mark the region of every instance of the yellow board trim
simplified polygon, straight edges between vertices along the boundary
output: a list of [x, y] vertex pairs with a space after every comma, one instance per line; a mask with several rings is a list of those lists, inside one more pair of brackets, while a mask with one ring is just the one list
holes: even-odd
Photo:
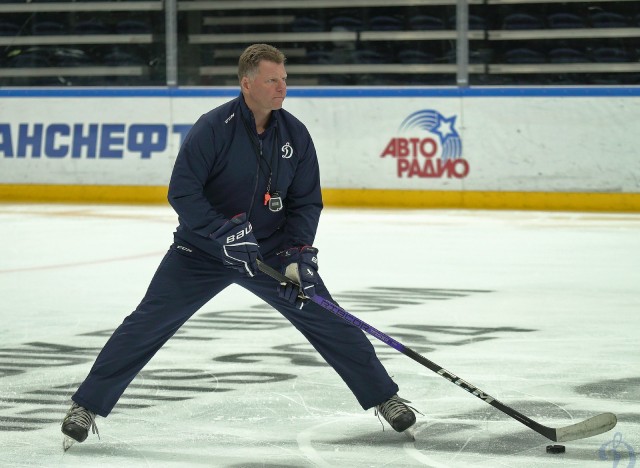
[[99, 185], [52, 185], [30, 184], [0, 184], [0, 201], [5, 202], [63, 203], [104, 203], [127, 204], [158, 204], [167, 203], [167, 186], [121, 186]]
[[640, 212], [640, 193], [585, 193], [563, 192], [525, 192], [503, 191], [434, 191], [327, 189], [323, 193], [323, 198], [327, 206], [353, 206], [387, 208], [449, 208], [472, 209], [497, 209], [579, 211], [629, 212]]
[[[580, 211], [619, 212], [640, 212], [640, 193], [600, 193], [544, 192], [485, 191], [428, 191], [406, 190], [350, 189], [323, 189], [323, 199], [326, 206], [417, 209], [422, 208], [494, 209]], [[0, 202], [66, 203], [167, 204], [167, 186], [50, 185], [30, 184], [0, 184]]]

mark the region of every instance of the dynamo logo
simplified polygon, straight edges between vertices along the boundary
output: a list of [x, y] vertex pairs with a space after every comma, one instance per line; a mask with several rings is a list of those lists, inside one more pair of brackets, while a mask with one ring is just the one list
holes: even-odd
[[462, 156], [462, 142], [456, 127], [457, 116], [446, 117], [435, 110], [428, 109], [415, 112], [404, 119], [399, 128], [398, 132], [409, 136], [395, 137], [390, 140], [380, 157], [391, 157], [397, 160], [397, 177], [445, 178], [465, 178], [469, 172], [469, 164]]
[[282, 151], [282, 158], [286, 159], [290, 159], [293, 155], [293, 149], [289, 142], [287, 142], [283, 145], [281, 149]]

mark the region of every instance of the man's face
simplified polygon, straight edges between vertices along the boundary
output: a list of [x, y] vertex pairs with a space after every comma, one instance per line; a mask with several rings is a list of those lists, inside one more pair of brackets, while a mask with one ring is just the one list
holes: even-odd
[[284, 65], [262, 60], [259, 64], [258, 71], [254, 78], [242, 77], [242, 84], [243, 93], [248, 106], [254, 113], [259, 112], [267, 112], [281, 108], [286, 94], [286, 80], [287, 76]]

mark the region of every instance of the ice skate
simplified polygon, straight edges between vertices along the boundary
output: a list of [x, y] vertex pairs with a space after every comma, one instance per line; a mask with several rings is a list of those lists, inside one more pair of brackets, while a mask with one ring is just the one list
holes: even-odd
[[95, 414], [85, 408], [80, 406], [76, 403], [73, 403], [62, 422], [61, 430], [64, 435], [63, 444], [63, 450], [66, 451], [76, 442], [83, 442], [88, 436], [88, 432], [90, 428], [94, 434], [99, 435], [97, 427], [95, 423]]
[[416, 425], [414, 424], [408, 428], [403, 431], [402, 434], [404, 434], [410, 442], [414, 442], [416, 441], [415, 434]]
[[411, 403], [395, 395], [389, 399], [377, 406], [375, 411], [376, 415], [382, 415], [395, 431], [404, 433], [413, 440], [414, 436], [413, 431], [411, 430], [416, 421], [416, 417], [411, 407], [408, 406], [404, 403]]

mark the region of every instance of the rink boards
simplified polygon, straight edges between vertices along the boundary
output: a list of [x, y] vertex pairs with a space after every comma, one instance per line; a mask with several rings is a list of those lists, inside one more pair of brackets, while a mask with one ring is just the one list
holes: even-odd
[[[604, 88], [290, 88], [284, 107], [303, 121], [313, 137], [319, 157], [326, 205], [339, 206], [490, 208], [640, 211], [640, 87], [608, 87]], [[0, 89], [0, 201], [140, 202], [166, 203], [166, 187], [179, 146], [193, 123], [202, 114], [238, 95], [237, 88], [162, 88], [74, 89]]]

